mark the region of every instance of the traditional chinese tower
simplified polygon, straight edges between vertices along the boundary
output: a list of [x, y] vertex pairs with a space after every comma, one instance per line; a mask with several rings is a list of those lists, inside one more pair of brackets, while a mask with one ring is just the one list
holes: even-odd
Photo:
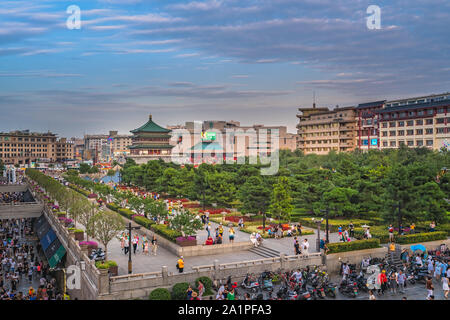
[[174, 146], [169, 143], [171, 136], [170, 134], [171, 130], [162, 127], [152, 121], [152, 115], [150, 115], [147, 123], [137, 129], [130, 131], [133, 135], [131, 147], [129, 145], [130, 153], [128, 157], [133, 159], [139, 164], [146, 163], [150, 160], [155, 160], [162, 159], [165, 161], [170, 161], [171, 150]]

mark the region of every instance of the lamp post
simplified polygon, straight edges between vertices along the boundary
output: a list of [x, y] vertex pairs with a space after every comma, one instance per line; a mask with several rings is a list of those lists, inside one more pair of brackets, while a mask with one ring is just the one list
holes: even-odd
[[133, 227], [132, 228], [131, 221], [128, 226], [129, 238], [129, 251], [128, 268], [128, 273], [131, 274], [132, 272], [132, 261], [131, 254], [132, 248], [131, 233], [132, 229], [137, 230], [141, 228], [139, 226]]
[[323, 218], [319, 219], [314, 219], [313, 217], [312, 221], [317, 223], [317, 234], [316, 247], [316, 251], [319, 252], [320, 252], [320, 226], [323, 221]]
[[325, 217], [326, 219], [326, 243], [329, 243], [329, 219], [328, 221], [329, 214], [329, 210], [328, 208], [324, 210], [321, 210], [322, 213], [323, 211], [326, 215]]

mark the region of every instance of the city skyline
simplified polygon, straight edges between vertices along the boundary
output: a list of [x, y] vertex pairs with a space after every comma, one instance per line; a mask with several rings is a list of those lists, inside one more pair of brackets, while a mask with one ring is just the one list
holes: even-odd
[[[49, 130], [63, 137], [80, 137], [85, 133], [106, 133], [113, 129], [127, 134], [152, 113], [161, 125], [173, 125], [195, 120], [235, 120], [244, 125], [259, 124], [288, 126], [288, 132], [296, 132], [298, 107], [311, 107], [315, 91], [317, 107], [352, 106], [365, 102], [418, 96], [449, 91], [450, 77], [448, 31], [446, 24], [450, 15], [450, 5], [447, 1], [372, 2], [366, 1], [296, 1], [292, 0], [270, 1], [160, 1], [129, 0], [67, 1], [21, 1], [2, 1], [0, 8], [0, 107], [2, 112], [1, 131], [24, 129], [41, 132]], [[367, 7], [373, 3], [381, 8], [381, 30], [369, 30], [366, 25]], [[72, 4], [81, 8], [81, 30], [68, 30], [66, 24], [69, 14], [65, 11]]]

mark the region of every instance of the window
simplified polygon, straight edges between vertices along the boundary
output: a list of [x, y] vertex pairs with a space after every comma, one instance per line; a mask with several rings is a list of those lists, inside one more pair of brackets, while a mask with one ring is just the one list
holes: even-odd
[[383, 122], [382, 124], [382, 128], [387, 128], [388, 127], [388, 123], [387, 122]]
[[438, 134], [440, 134], [444, 133], [444, 129], [446, 128], [436, 128], [436, 133]]
[[389, 127], [395, 127], [396, 125], [396, 123], [394, 122], [390, 122], [389, 125]]
[[411, 111], [409, 112], [408, 113], [409, 116], [413, 116], [416, 114], [412, 111]]
[[396, 142], [395, 141], [391, 141], [390, 143], [390, 147], [395, 147], [396, 146]]
[[424, 115], [424, 112], [425, 111], [421, 110], [416, 113], [420, 116]]
[[436, 124], [443, 124], [445, 122], [445, 118], [437, 118], [436, 120]]
[[413, 146], [414, 144], [414, 142], [412, 141], [407, 141], [407, 145], [409, 146]]
[[416, 146], [423, 146], [423, 140], [417, 140], [416, 142]]
[[431, 128], [429, 128], [425, 130], [425, 133], [428, 134], [432, 134], [433, 133], [433, 129]]
[[398, 136], [404, 136], [404, 130], [399, 130], [398, 132]]
[[390, 131], [389, 134], [389, 136], [396, 136], [396, 132], [394, 131]]
[[383, 131], [382, 134], [383, 137], [387, 137], [387, 131]]
[[406, 116], [406, 112], [401, 112], [400, 115], [401, 118]]
[[388, 142], [384, 141], [386, 142], [383, 142], [383, 147], [387, 147], [388, 146]]
[[405, 142], [403, 141], [399, 141], [399, 146], [405, 145]]
[[412, 130], [407, 130], [407, 135], [413, 135], [414, 133], [414, 131]]
[[439, 108], [437, 111], [437, 113], [444, 113], [444, 108]]
[[409, 120], [408, 122], [407, 120], [407, 126], [413, 126], [414, 123], [413, 120]]
[[425, 121], [426, 125], [432, 125], [433, 123], [433, 119], [426, 119], [426, 123]]
[[416, 131], [416, 135], [423, 135], [423, 129], [417, 129]]
[[420, 120], [416, 120], [416, 125], [423, 125], [423, 121], [421, 118]]
[[404, 127], [404, 123], [405, 125], [404, 121], [399, 121], [398, 124], [399, 127]]
[[426, 140], [426, 146], [433, 146], [433, 140]]
[[428, 109], [427, 112], [428, 115], [432, 115], [433, 113], [433, 109]]

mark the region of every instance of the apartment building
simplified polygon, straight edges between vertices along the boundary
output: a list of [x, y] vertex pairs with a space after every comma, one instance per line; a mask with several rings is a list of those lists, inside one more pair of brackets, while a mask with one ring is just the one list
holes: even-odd
[[73, 159], [73, 144], [64, 138], [57, 140], [57, 135], [50, 132], [44, 133], [39, 133], [31, 132], [27, 129], [22, 131], [16, 131], [5, 133], [0, 131], [0, 159], [2, 159], [5, 164], [14, 165], [30, 165], [38, 161], [47, 162], [63, 161], [64, 159]]
[[386, 100], [378, 101], [360, 104], [356, 107], [357, 119], [357, 130], [356, 134], [357, 138], [357, 148], [361, 149], [366, 151], [370, 149], [380, 149], [379, 128], [379, 115], [378, 111], [384, 107]]
[[66, 138], [61, 138], [55, 142], [55, 160], [58, 162], [63, 162], [67, 160], [73, 160], [75, 155], [75, 146], [74, 141], [67, 140]]
[[129, 151], [128, 147], [132, 145], [132, 135], [119, 135], [117, 131], [109, 131], [109, 134], [102, 134], [84, 135], [84, 160], [94, 160], [94, 162], [108, 162], [112, 159], [115, 159], [119, 157], [128, 155]]
[[450, 140], [450, 93], [426, 96], [398, 100], [386, 101], [384, 109], [378, 110], [380, 126], [380, 149], [392, 148], [396, 148], [402, 145], [410, 147], [426, 147], [434, 150], [438, 150], [444, 147], [448, 147]]
[[297, 126], [298, 132], [297, 148], [303, 151], [304, 154], [326, 154], [332, 151], [340, 152], [351, 151], [355, 149], [356, 141], [356, 112], [355, 107], [337, 107], [331, 110], [327, 108], [316, 108], [314, 103], [313, 108], [299, 108], [300, 114], [297, 115], [299, 122]]

